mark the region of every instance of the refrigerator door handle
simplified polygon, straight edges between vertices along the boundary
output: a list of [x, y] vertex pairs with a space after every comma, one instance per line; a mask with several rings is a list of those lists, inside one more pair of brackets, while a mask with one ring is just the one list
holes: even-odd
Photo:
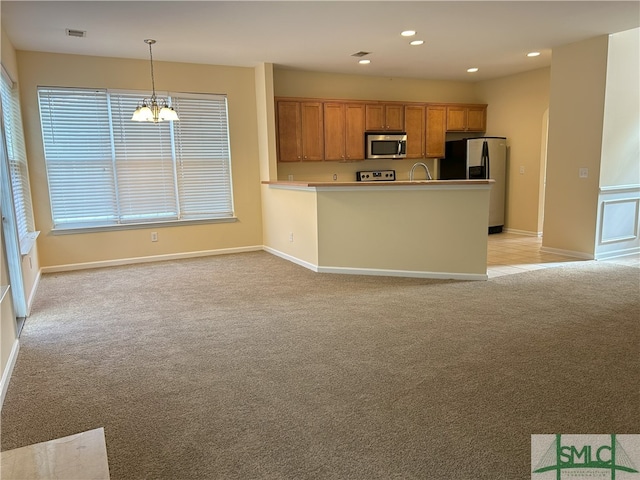
[[490, 173], [490, 163], [488, 143], [486, 140], [483, 142], [482, 151], [482, 155], [481, 162], [482, 166], [485, 171], [485, 175], [486, 180], [491, 178]]

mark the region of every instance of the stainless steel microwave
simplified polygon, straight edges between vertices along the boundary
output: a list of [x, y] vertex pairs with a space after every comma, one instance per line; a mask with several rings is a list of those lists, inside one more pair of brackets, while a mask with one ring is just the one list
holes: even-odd
[[406, 146], [407, 136], [406, 132], [365, 132], [365, 150], [367, 159], [395, 159], [406, 158]]

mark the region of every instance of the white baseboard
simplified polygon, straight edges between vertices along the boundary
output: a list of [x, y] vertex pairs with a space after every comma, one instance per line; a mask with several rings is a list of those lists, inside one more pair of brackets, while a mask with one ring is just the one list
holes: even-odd
[[542, 232], [535, 232], [520, 230], [508, 228], [504, 228], [503, 230], [504, 232], [509, 233], [527, 236], [531, 236], [542, 237]]
[[597, 253], [595, 259], [598, 260], [603, 260], [623, 257], [627, 256], [636, 255], [640, 253], [640, 247], [633, 247], [635, 248], [630, 248], [601, 253]]
[[42, 267], [38, 272], [36, 278], [35, 277], [34, 283], [28, 298], [27, 301], [27, 316], [29, 316], [31, 312], [31, 310], [35, 296], [36, 292], [38, 288], [42, 273]]
[[13, 344], [7, 363], [1, 377], [0, 384], [0, 411], [1, 409], [8, 389], [9, 383], [15, 364], [17, 360], [19, 349], [19, 342], [17, 338]]
[[263, 246], [263, 250], [269, 253], [301, 266], [318, 273], [318, 267], [312, 263], [302, 260], [280, 251], [267, 246]]
[[218, 255], [259, 251], [263, 250], [263, 246], [259, 246], [251, 246], [202, 251], [188, 252], [173, 254], [157, 255], [145, 257], [136, 257], [121, 259], [93, 262], [81, 263], [43, 267], [41, 273], [54, 273], [68, 271], [89, 269], [145, 263], [192, 258]]
[[263, 248], [267, 252], [318, 273], [378, 276], [389, 276], [415, 278], [442, 279], [467, 280], [488, 280], [488, 274], [473, 274], [459, 273], [437, 272], [417, 271], [378, 269], [360, 268], [319, 266], [299, 259], [290, 255], [266, 246]]
[[557, 254], [581, 259], [586, 260], [593, 260], [595, 256], [582, 252], [573, 251], [553, 248], [541, 246], [540, 250], [541, 252], [548, 253]]
[[354, 275], [384, 276], [405, 277], [414, 278], [437, 279], [472, 280], [488, 280], [488, 274], [455, 273], [443, 272], [415, 271], [380, 269], [340, 267], [318, 267], [317, 270], [320, 273], [347, 274]]

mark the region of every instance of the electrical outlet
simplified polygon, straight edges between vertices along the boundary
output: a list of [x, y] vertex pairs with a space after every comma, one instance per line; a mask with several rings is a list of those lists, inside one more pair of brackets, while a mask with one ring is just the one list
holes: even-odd
[[338, 176], [335, 172], [333, 175], [333, 180], [336, 181], [338, 177]]
[[157, 242], [158, 240], [158, 236], [157, 232], [151, 232], [151, 241], [153, 242]]
[[288, 176], [288, 180], [291, 181], [295, 180], [294, 179], [294, 178], [293, 174], [289, 174]]
[[525, 172], [525, 168], [524, 166], [520, 166], [519, 172], [522, 176]]
[[294, 240], [293, 232], [290, 232], [289, 237], [289, 242], [293, 242]]
[[579, 169], [579, 178], [588, 178], [588, 168], [583, 167]]

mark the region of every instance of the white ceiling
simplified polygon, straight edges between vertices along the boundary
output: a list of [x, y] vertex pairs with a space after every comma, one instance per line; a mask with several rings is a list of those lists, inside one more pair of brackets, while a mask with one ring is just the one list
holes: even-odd
[[[262, 62], [274, 63], [277, 67], [352, 74], [473, 81], [495, 78], [550, 65], [552, 48], [599, 35], [627, 30], [640, 26], [640, 1], [492, 1], [285, 1], [281, 2], [265, 1], [11, 1], [1, 0], [2, 25], [16, 49], [129, 58], [148, 58], [148, 48], [142, 39], [153, 38], [158, 42], [153, 48], [154, 60], [240, 66], [254, 66]], [[426, 41], [423, 46], [409, 46], [409, 40], [399, 35], [405, 29], [417, 30], [415, 38]], [[371, 65], [359, 65], [352, 53], [370, 51]], [[67, 28], [87, 31], [86, 38], [74, 38], [64, 35]], [[536, 58], [525, 57], [533, 49], [543, 54]], [[468, 67], [480, 68], [476, 74], [465, 73]]]

